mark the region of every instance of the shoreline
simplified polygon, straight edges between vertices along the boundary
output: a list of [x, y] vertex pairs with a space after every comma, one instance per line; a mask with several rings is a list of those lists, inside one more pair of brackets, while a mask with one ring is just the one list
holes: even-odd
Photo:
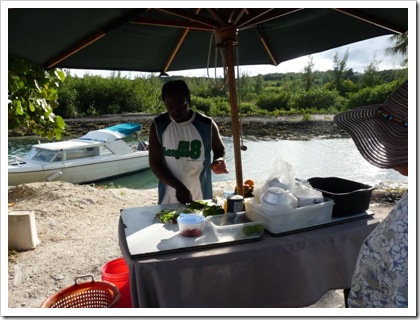
[[[249, 116], [240, 118], [240, 124], [242, 131], [244, 137], [259, 139], [305, 140], [313, 138], [349, 138], [348, 134], [333, 123], [333, 114], [315, 114], [310, 116], [310, 120], [303, 120], [303, 115], [271, 116]], [[143, 125], [140, 135], [147, 136], [152, 122], [156, 115], [134, 114], [120, 114], [118, 115], [112, 115], [64, 119], [68, 127], [62, 137], [79, 136], [84, 134], [91, 130], [95, 130], [125, 122], [137, 122]], [[232, 136], [232, 126], [230, 117], [226, 116], [222, 117], [213, 117], [213, 119], [218, 126], [222, 136]], [[31, 133], [27, 132], [8, 131], [8, 137], [23, 137], [31, 136]]]

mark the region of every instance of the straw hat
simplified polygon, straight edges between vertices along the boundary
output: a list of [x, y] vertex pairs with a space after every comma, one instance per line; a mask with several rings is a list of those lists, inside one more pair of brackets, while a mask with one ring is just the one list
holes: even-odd
[[391, 168], [402, 167], [408, 165], [408, 81], [407, 81], [393, 92], [382, 105], [374, 105], [361, 107], [338, 114], [334, 118], [334, 123], [348, 132], [354, 141], [361, 155], [370, 163], [380, 168]]

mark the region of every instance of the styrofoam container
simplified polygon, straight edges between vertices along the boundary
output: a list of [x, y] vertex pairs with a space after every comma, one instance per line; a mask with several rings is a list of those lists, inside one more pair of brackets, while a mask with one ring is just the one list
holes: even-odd
[[266, 230], [274, 234], [303, 228], [331, 221], [332, 217], [332, 210], [334, 203], [331, 199], [325, 198], [325, 201], [321, 203], [310, 205], [284, 211], [279, 211], [277, 215], [273, 215], [272, 213], [267, 214], [262, 208], [260, 204], [257, 203], [251, 198], [245, 201], [246, 214], [247, 218], [254, 221], [258, 220], [263, 223]]
[[215, 234], [219, 240], [239, 240], [254, 236], [260, 236], [264, 231], [264, 227], [261, 221], [252, 221], [240, 223], [234, 222], [229, 219], [227, 214], [222, 214], [220, 215], [206, 216], [208, 221]]

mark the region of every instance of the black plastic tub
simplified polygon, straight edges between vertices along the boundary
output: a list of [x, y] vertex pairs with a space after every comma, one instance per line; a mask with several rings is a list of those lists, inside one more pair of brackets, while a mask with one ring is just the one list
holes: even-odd
[[374, 187], [353, 181], [335, 177], [316, 177], [308, 179], [308, 181], [312, 187], [322, 192], [323, 196], [332, 199], [334, 202], [332, 217], [341, 217], [364, 212], [368, 209], [372, 193]]

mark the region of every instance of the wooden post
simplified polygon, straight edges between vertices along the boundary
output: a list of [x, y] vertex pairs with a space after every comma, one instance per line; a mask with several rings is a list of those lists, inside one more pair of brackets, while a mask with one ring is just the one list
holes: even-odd
[[237, 96], [235, 80], [234, 63], [234, 53], [233, 44], [230, 40], [226, 44], [226, 58], [228, 73], [229, 94], [230, 98], [231, 113], [233, 140], [234, 149], [235, 167], [236, 174], [237, 194], [244, 196], [243, 182], [243, 178], [241, 157], [240, 138], [240, 131], [239, 118], [237, 104]]

